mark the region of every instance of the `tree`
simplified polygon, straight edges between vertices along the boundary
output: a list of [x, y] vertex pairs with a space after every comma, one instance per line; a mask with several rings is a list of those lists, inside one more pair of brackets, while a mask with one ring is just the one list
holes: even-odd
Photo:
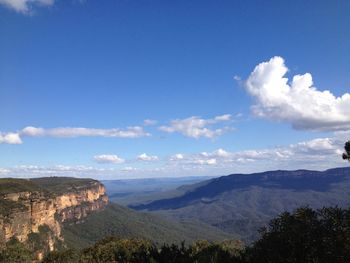
[[262, 231], [262, 237], [250, 248], [246, 251], [247, 262], [274, 263], [278, 263], [282, 262], [287, 263], [329, 263], [327, 262], [337, 263], [350, 262], [350, 209], [344, 209], [337, 207], [332, 207], [316, 210], [306, 207], [296, 209], [293, 213], [287, 212], [283, 213], [278, 217], [270, 221], [269, 226]]
[[33, 262], [32, 256], [30, 251], [26, 248], [24, 244], [20, 242], [17, 238], [13, 238], [7, 242], [4, 250], [0, 251], [0, 263], [19, 263], [17, 262], [25, 263], [29, 263]]
[[344, 150], [345, 148], [345, 154], [344, 152], [342, 156], [344, 160], [346, 160], [350, 161], [350, 141], [348, 141], [345, 143]]
[[67, 249], [69, 250], [59, 251], [53, 251], [48, 254], [43, 260], [42, 263], [64, 263], [68, 262], [72, 263], [74, 262], [78, 262], [78, 256], [77, 252], [71, 249]]

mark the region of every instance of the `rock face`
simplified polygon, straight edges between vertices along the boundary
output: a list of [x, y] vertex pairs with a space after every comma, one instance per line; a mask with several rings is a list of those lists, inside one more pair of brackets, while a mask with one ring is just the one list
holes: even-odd
[[63, 240], [61, 233], [62, 223], [68, 221], [75, 223], [81, 221], [91, 213], [103, 209], [108, 203], [108, 198], [105, 192], [104, 186], [98, 181], [86, 179], [86, 181], [79, 181], [79, 185], [70, 186], [70, 184], [65, 185], [63, 190], [57, 191], [51, 191], [50, 187], [43, 187], [41, 191], [31, 191], [13, 192], [2, 194], [0, 198], [2, 203], [8, 208], [0, 214], [0, 245], [4, 244], [15, 236], [20, 242], [26, 242], [30, 234], [40, 232], [40, 227], [47, 226], [52, 234], [52, 238], [47, 242], [51, 251], [54, 247], [54, 243], [53, 239], [59, 240]]

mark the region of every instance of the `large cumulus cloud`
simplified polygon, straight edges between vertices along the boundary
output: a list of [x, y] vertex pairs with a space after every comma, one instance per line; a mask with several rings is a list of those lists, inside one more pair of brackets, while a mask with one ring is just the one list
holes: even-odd
[[313, 84], [312, 76], [309, 72], [302, 75], [295, 75], [290, 82], [285, 76], [288, 70], [282, 57], [275, 56], [268, 61], [257, 65], [246, 81], [245, 87], [249, 94], [254, 97], [256, 103], [252, 106], [252, 110], [255, 115], [278, 121], [288, 122], [296, 129], [324, 131], [329, 131], [350, 130], [350, 94], [346, 93], [340, 97], [336, 97], [329, 90], [319, 91]]

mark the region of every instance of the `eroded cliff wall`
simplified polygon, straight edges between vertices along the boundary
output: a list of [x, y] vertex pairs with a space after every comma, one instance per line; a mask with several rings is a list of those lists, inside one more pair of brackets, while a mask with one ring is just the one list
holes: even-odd
[[[108, 198], [106, 194], [104, 186], [100, 182], [93, 180], [88, 181], [79, 184], [79, 186], [67, 187], [62, 190], [54, 192], [46, 191], [48, 189], [41, 191], [30, 191], [14, 192], [3, 194], [0, 198], [3, 205], [2, 213], [0, 216], [0, 244], [4, 244], [15, 236], [19, 241], [23, 242], [27, 241], [30, 233], [38, 233], [41, 226], [47, 226], [55, 239], [62, 240], [61, 231], [62, 223], [67, 221], [78, 222], [83, 220], [89, 213], [103, 209], [108, 203]], [[55, 246], [52, 241], [50, 245], [50, 251]]]

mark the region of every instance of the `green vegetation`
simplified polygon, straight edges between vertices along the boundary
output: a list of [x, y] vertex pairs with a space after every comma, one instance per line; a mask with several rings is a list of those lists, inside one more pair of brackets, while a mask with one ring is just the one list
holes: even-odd
[[42, 188], [30, 180], [23, 179], [7, 178], [1, 178], [0, 181], [0, 195], [3, 195], [13, 193], [29, 191], [29, 192], [42, 191]]
[[296, 209], [293, 214], [286, 212], [271, 221], [268, 227], [262, 230], [262, 236], [258, 241], [254, 243], [253, 247], [247, 250], [247, 254], [248, 262], [259, 262], [263, 263], [274, 262], [308, 262], [329, 263], [327, 262], [337, 263], [350, 262], [350, 209], [342, 209], [338, 207], [332, 207], [315, 210], [307, 207]]
[[44, 196], [48, 198], [69, 191], [74, 191], [82, 187], [86, 187], [97, 182], [96, 180], [89, 179], [85, 179], [62, 177], [46, 177], [44, 178], [26, 179], [4, 178], [0, 178], [0, 215], [7, 217], [13, 209], [27, 210], [26, 206], [22, 203], [20, 198], [18, 202], [2, 198], [4, 196], [10, 194], [24, 192], [30, 192], [33, 194], [39, 193]]
[[25, 210], [27, 209], [24, 205], [19, 202], [17, 202], [10, 200], [0, 199], [0, 215], [7, 217], [12, 210], [14, 209]]
[[43, 261], [43, 263], [59, 263], [63, 262], [90, 263], [126, 262], [133, 263], [162, 263], [166, 262], [173, 263], [181, 262], [182, 263], [189, 263], [196, 262], [200, 263], [229, 262], [239, 262], [240, 255], [244, 249], [240, 242], [228, 241], [220, 243], [211, 243], [207, 241], [197, 241], [187, 248], [183, 243], [179, 245], [163, 245], [159, 248], [148, 240], [135, 238], [129, 239], [121, 239], [114, 237], [107, 237], [98, 242], [94, 245], [78, 252], [70, 250], [59, 252], [50, 253]]
[[41, 178], [35, 178], [31, 179], [31, 181], [43, 189], [45, 189], [50, 192], [56, 194], [61, 194], [65, 193], [69, 191], [74, 191], [80, 188], [89, 186], [91, 184], [98, 182], [98, 180], [67, 177], [45, 177]]
[[31, 263], [37, 259], [37, 255], [40, 253], [44, 255], [49, 254], [50, 251], [48, 239], [54, 241], [55, 245], [55, 249], [58, 251], [62, 251], [65, 247], [61, 240], [59, 240], [55, 237], [50, 228], [46, 225], [39, 226], [39, 232], [35, 233], [30, 233], [27, 240], [24, 242], [20, 242], [17, 238], [13, 238], [6, 243], [4, 247], [0, 249], [0, 263]]
[[75, 263], [79, 262], [79, 258], [78, 251], [71, 249], [65, 249], [67, 250], [55, 251], [54, 251], [50, 253], [43, 259], [42, 263], [66, 263], [70, 262], [71, 263]]
[[189, 246], [182, 244], [164, 245], [158, 247], [148, 240], [135, 238], [123, 239], [112, 237], [103, 239], [94, 245], [79, 251], [67, 251], [50, 253], [42, 262], [49, 263], [71, 262], [88, 263], [125, 262], [132, 263], [161, 263], [165, 262], [184, 263], [190, 262], [205, 263], [223, 263], [227, 262], [238, 263], [327, 263], [343, 263], [350, 262], [350, 208], [344, 209], [337, 207], [331, 207], [314, 210], [308, 207], [297, 208], [293, 213], [284, 212], [272, 220], [267, 227], [261, 230], [259, 239], [250, 246], [245, 248], [237, 241], [212, 242], [204, 241], [198, 241]]
[[220, 240], [234, 238], [235, 236], [227, 234], [215, 228], [202, 223], [186, 222], [174, 222], [166, 220], [158, 216], [147, 213], [136, 212], [130, 209], [114, 204], [109, 204], [105, 210], [90, 215], [81, 224], [65, 224], [63, 230], [63, 236], [68, 246], [74, 248], [82, 248], [93, 244], [106, 236], [117, 236], [125, 238], [142, 238], [147, 239], [159, 244], [168, 243], [174, 243], [179, 244], [184, 240], [189, 243], [197, 239]]
[[45, 177], [41, 178], [24, 179], [8, 178], [0, 178], [0, 195], [4, 195], [8, 194], [28, 191], [29, 192], [41, 192], [45, 194], [60, 194], [64, 193], [68, 191], [73, 191], [82, 187], [86, 187], [99, 181], [91, 179], [87, 179], [64, 177]]
[[52, 240], [55, 245], [55, 249], [60, 250], [64, 248], [65, 248], [65, 244], [55, 236], [51, 229], [46, 225], [40, 225], [37, 233], [31, 233], [28, 235], [28, 239], [25, 243], [26, 247], [31, 251], [34, 253], [42, 252], [43, 254], [47, 254], [50, 250], [49, 244], [48, 240]]
[[25, 263], [32, 263], [33, 261], [32, 254], [30, 250], [24, 244], [20, 242], [15, 238], [14, 238], [7, 242], [6, 246], [0, 250], [0, 263], [20, 263], [18, 262]]

